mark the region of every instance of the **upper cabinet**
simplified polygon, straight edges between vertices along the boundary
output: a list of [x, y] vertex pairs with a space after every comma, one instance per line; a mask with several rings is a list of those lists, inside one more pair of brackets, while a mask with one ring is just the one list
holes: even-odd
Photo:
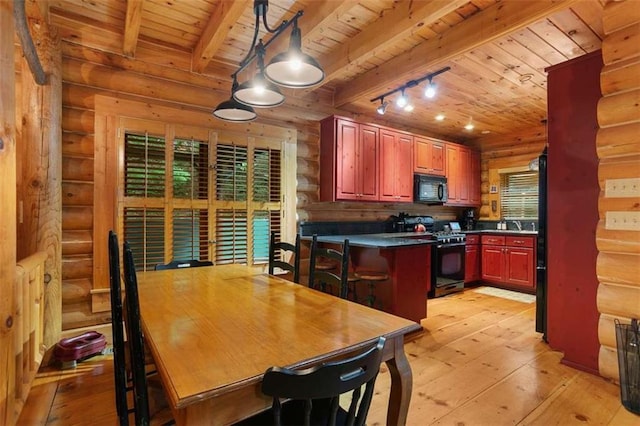
[[350, 200], [365, 201], [379, 201], [379, 131], [377, 127], [358, 123], [335, 117], [329, 117], [321, 122], [321, 136], [320, 159], [322, 171], [320, 178], [320, 201]]
[[445, 144], [444, 142], [422, 137], [414, 136], [414, 172], [419, 173], [428, 174], [432, 175], [445, 176]]
[[413, 173], [420, 173], [447, 177], [448, 185], [448, 206], [477, 206], [481, 205], [480, 194], [480, 154], [462, 145], [450, 143], [381, 126], [360, 123], [341, 117], [331, 116], [321, 121], [320, 154], [320, 201], [360, 201], [413, 202]]
[[413, 202], [413, 175], [411, 165], [413, 162], [413, 136], [406, 134], [385, 129], [380, 129], [380, 188], [379, 201], [407, 202]]

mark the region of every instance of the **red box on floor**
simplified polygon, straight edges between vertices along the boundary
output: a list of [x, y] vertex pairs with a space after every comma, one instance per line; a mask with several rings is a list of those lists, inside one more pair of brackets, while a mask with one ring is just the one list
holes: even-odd
[[62, 362], [78, 361], [101, 353], [106, 346], [106, 340], [104, 335], [94, 331], [90, 331], [77, 336], [60, 340], [56, 345], [54, 351], [55, 358]]

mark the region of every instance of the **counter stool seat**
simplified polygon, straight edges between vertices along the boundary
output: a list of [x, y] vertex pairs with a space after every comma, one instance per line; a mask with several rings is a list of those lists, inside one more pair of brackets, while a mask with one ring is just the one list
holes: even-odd
[[389, 279], [389, 275], [381, 272], [373, 271], [362, 271], [356, 271], [354, 275], [360, 280], [368, 282], [369, 290], [369, 294], [366, 299], [367, 305], [371, 307], [374, 307], [376, 301], [375, 290], [376, 283], [382, 282]]

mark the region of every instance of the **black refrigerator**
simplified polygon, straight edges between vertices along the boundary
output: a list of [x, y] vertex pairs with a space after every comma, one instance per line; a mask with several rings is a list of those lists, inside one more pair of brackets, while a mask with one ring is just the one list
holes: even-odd
[[548, 223], [547, 222], [547, 150], [546, 146], [538, 159], [539, 182], [538, 195], [538, 230], [536, 276], [536, 332], [543, 333], [542, 339], [547, 343], [547, 249], [548, 245], [547, 234]]

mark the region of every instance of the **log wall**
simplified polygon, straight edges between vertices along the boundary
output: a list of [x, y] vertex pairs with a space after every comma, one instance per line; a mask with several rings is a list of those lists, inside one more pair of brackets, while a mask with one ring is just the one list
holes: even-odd
[[0, 283], [0, 377], [4, 381], [0, 387], [0, 424], [13, 425], [17, 418], [14, 412], [13, 398], [15, 393], [16, 366], [14, 356], [14, 337], [17, 333], [14, 318], [16, 314], [15, 302], [17, 297], [15, 293], [16, 271], [16, 183], [16, 114], [15, 59], [13, 2], [0, 2], [0, 199], [3, 203], [0, 212]]
[[599, 222], [596, 234], [596, 241], [599, 252], [596, 268], [599, 282], [597, 297], [597, 303], [600, 314], [598, 332], [600, 344], [599, 359], [599, 372], [605, 377], [619, 379], [614, 319], [627, 323], [632, 318], [640, 318], [640, 8], [634, 0], [608, 2], [604, 9], [603, 26], [606, 35], [602, 45], [604, 65], [601, 74], [602, 97], [598, 105], [598, 117], [599, 129], [596, 142], [597, 153], [600, 160], [599, 173], [600, 194], [599, 199]]

